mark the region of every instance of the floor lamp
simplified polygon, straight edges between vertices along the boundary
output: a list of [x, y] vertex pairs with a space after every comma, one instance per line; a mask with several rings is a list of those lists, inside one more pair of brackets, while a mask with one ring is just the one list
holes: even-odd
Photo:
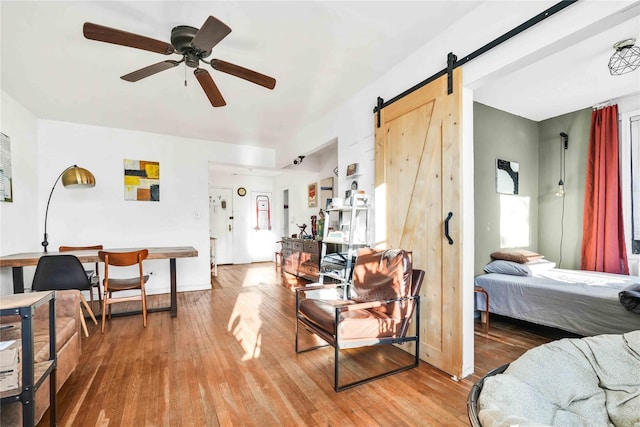
[[57, 178], [51, 190], [46, 207], [44, 227], [44, 238], [41, 244], [46, 252], [48, 244], [47, 223], [49, 206], [53, 192], [58, 182], [62, 179], [63, 186], [66, 188], [90, 188], [95, 186], [95, 177], [89, 170], [73, 165], [66, 168]]

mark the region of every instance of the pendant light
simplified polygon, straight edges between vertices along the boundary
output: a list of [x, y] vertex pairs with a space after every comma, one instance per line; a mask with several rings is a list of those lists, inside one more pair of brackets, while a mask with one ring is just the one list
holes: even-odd
[[612, 46], [615, 50], [609, 61], [608, 67], [611, 75], [622, 75], [634, 71], [640, 67], [640, 47], [634, 45], [636, 38], [631, 38], [629, 39], [623, 40], [616, 43]]
[[560, 134], [561, 139], [560, 150], [560, 168], [559, 177], [558, 188], [555, 194], [558, 197], [564, 197], [566, 194], [565, 187], [565, 176], [566, 156], [565, 152], [568, 148], [568, 135], [562, 131]]

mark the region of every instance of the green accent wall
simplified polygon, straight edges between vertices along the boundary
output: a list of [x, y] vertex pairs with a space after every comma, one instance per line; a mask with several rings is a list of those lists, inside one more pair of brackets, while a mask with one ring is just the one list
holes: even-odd
[[538, 153], [539, 130], [538, 123], [479, 103], [474, 103], [474, 192], [475, 214], [475, 258], [474, 275], [482, 274], [484, 266], [491, 260], [489, 254], [500, 249], [500, 195], [496, 191], [496, 158], [519, 163], [519, 191], [517, 196], [504, 196], [506, 197], [529, 198], [529, 235], [530, 245], [525, 247], [536, 251], [538, 244]]
[[[538, 208], [538, 232], [539, 252], [557, 263], [559, 267], [569, 269], [580, 269], [584, 200], [586, 169], [592, 108], [588, 108], [539, 122], [539, 139]], [[563, 216], [563, 199], [555, 196], [558, 186], [560, 170], [560, 150], [561, 144], [560, 131], [568, 134], [568, 148], [565, 152], [565, 178], [564, 217]], [[559, 251], [562, 242], [562, 253]]]
[[[522, 247], [541, 253], [564, 268], [580, 269], [580, 256], [586, 164], [591, 116], [591, 108], [585, 109], [537, 122], [478, 103], [474, 103], [474, 128], [475, 260], [474, 271], [476, 275], [483, 273], [483, 268], [490, 260], [490, 253], [504, 248], [500, 248], [500, 196], [496, 191], [495, 183], [496, 175], [495, 168], [496, 158], [518, 162], [520, 167], [519, 197], [529, 198], [529, 227], [530, 245]], [[560, 131], [569, 135], [568, 150], [566, 149], [564, 215], [563, 221], [563, 199], [556, 196], [560, 172], [560, 152], [561, 142]], [[560, 251], [562, 238], [562, 258]]]

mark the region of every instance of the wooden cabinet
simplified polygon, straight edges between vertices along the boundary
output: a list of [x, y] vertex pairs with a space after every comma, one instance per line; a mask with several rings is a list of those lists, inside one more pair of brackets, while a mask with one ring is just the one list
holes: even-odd
[[283, 238], [282, 251], [283, 256], [282, 267], [282, 271], [288, 273], [313, 281], [317, 280], [319, 276], [320, 254], [320, 242], [308, 239], [303, 239]]

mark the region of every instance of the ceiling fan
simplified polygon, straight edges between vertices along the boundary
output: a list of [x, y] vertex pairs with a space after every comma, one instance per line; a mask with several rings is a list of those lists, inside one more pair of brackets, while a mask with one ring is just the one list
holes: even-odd
[[270, 89], [275, 87], [276, 82], [274, 78], [228, 62], [217, 59], [205, 60], [211, 55], [212, 49], [232, 31], [228, 26], [213, 16], [209, 16], [200, 29], [189, 26], [182, 25], [174, 27], [171, 32], [171, 43], [165, 42], [140, 35], [92, 23], [86, 22], [83, 27], [83, 35], [88, 39], [130, 47], [167, 55], [174, 54], [182, 55], [182, 60], [167, 60], [145, 67], [122, 76], [123, 81], [135, 82], [165, 70], [175, 67], [184, 62], [187, 67], [195, 68], [194, 74], [214, 108], [226, 105], [224, 98], [209, 73], [204, 69], [200, 67], [200, 62], [210, 65], [214, 69], [243, 79]]

